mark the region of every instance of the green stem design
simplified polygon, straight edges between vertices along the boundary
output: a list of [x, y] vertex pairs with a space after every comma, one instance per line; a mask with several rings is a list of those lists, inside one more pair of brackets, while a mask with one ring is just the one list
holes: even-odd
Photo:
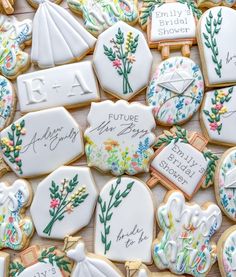
[[19, 274], [25, 270], [25, 267], [21, 264], [18, 262], [12, 262], [11, 264], [10, 262], [9, 271], [9, 276], [12, 277], [18, 276]]
[[191, 10], [194, 16], [198, 19], [200, 19], [200, 18], [202, 15], [202, 11], [199, 9], [198, 8], [194, 0], [178, 0], [176, 1], [182, 4], [187, 4], [187, 5], [189, 9], [190, 10]]
[[209, 17], [206, 17], [206, 22], [205, 26], [207, 34], [205, 33], [203, 33], [203, 34], [205, 41], [205, 46], [211, 50], [212, 54], [212, 60], [215, 65], [215, 71], [219, 78], [221, 78], [222, 60], [221, 58], [219, 61], [219, 52], [216, 39], [216, 36], [220, 31], [223, 18], [222, 17], [222, 10], [221, 8], [217, 14], [217, 18], [213, 18], [212, 12], [210, 10], [209, 15]]
[[72, 212], [75, 207], [77, 207], [85, 201], [89, 194], [86, 194], [86, 188], [84, 187], [80, 187], [72, 196], [71, 194], [74, 190], [78, 184], [78, 174], [76, 174], [69, 182], [65, 179], [62, 185], [62, 186], [61, 190], [58, 184], [57, 186], [53, 180], [50, 188], [51, 208], [49, 211], [49, 213], [52, 218], [48, 224], [43, 231], [46, 234], [50, 236], [53, 226], [56, 221], [62, 221], [64, 218], [64, 214], [69, 211], [65, 208], [71, 208], [70, 212]]
[[216, 162], [219, 158], [216, 155], [209, 151], [205, 151], [204, 153], [203, 151], [203, 155], [206, 160], [210, 160], [209, 161], [206, 172], [206, 177], [204, 187], [205, 188], [209, 187], [213, 182], [216, 166]]
[[121, 177], [118, 177], [116, 181], [115, 187], [112, 183], [112, 185], [109, 193], [110, 197], [109, 201], [107, 206], [107, 202], [102, 200], [101, 196], [99, 196], [98, 201], [100, 208], [101, 214], [99, 214], [99, 219], [101, 224], [103, 224], [104, 234], [102, 231], [101, 234], [101, 240], [104, 245], [104, 254], [106, 254], [109, 250], [111, 246], [111, 241], [112, 240], [108, 241], [108, 236], [110, 233], [110, 225], [108, 225], [108, 223], [111, 219], [113, 214], [114, 213], [110, 211], [114, 208], [117, 208], [122, 202], [123, 199], [131, 192], [134, 182], [134, 181], [127, 184], [126, 189], [122, 192], [118, 189], [121, 182]]
[[139, 19], [141, 26], [145, 27], [147, 23], [149, 18], [152, 16], [152, 12], [153, 12], [156, 6], [159, 7], [166, 3], [162, 0], [143, 0], [143, 6], [142, 6]]

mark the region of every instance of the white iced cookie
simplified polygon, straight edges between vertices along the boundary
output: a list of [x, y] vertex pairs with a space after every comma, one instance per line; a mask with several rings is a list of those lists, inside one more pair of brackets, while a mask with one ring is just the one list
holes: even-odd
[[121, 21], [120, 21], [108, 29], [99, 36], [94, 52], [93, 59], [94, 67], [101, 85], [104, 90], [118, 98], [122, 99], [129, 100], [144, 89], [148, 84], [152, 63], [152, 55], [149, 49], [143, 34], [138, 30]]
[[9, 268], [10, 258], [10, 254], [9, 254], [5, 252], [0, 252], [0, 276], [3, 277], [8, 277], [9, 275]]
[[123, 100], [120, 100], [115, 103], [108, 100], [100, 103], [92, 103], [88, 118], [89, 128], [87, 128], [84, 134], [86, 143], [85, 149], [88, 165], [95, 167], [104, 172], [110, 172], [114, 175], [121, 175], [125, 173], [131, 175], [149, 171], [149, 162], [154, 152], [152, 148], [151, 148], [155, 141], [155, 135], [151, 132], [155, 127], [155, 122], [151, 108], [138, 103], [129, 103]]
[[72, 272], [70, 276], [73, 277], [85, 277], [89, 276], [93, 277], [97, 276], [106, 277], [124, 277], [124, 276], [115, 265], [112, 264], [109, 260], [104, 257], [86, 252], [85, 245], [81, 237], [65, 237], [65, 243], [64, 248], [68, 257], [74, 261], [74, 266]]
[[57, 169], [38, 184], [36, 192], [30, 210], [38, 235], [42, 237], [47, 237], [57, 239], [64, 239], [64, 236], [73, 234], [88, 225], [92, 216], [95, 206], [97, 198], [97, 190], [90, 169], [86, 167], [78, 167], [64, 166]]
[[21, 250], [27, 246], [33, 234], [34, 230], [33, 224], [31, 220], [28, 216], [25, 216], [25, 210], [30, 204], [32, 200], [32, 190], [29, 183], [22, 179], [17, 179], [14, 183], [10, 185], [4, 182], [0, 182], [0, 241], [0, 249], [7, 248], [15, 250]]
[[84, 147], [80, 127], [70, 114], [62, 107], [58, 107], [42, 111], [29, 113], [16, 121], [0, 133], [2, 155], [4, 160], [8, 165], [18, 176], [25, 177], [33, 177], [49, 173], [62, 165], [67, 164], [80, 157], [84, 152]]
[[164, 125], [169, 126], [178, 124], [178, 125], [182, 124], [191, 118], [198, 110], [202, 101], [204, 90], [204, 83], [202, 74], [199, 66], [195, 62], [188, 58], [182, 57], [173, 57], [175, 58], [170, 58], [162, 62], [158, 67], [149, 85], [147, 92], [147, 101], [148, 105], [152, 106], [155, 118], [158, 123]]
[[96, 39], [80, 25], [80, 23], [65, 9], [47, 0], [42, 0], [36, 13], [33, 22], [33, 26], [34, 32], [33, 32], [31, 56], [32, 62], [36, 64], [41, 68], [47, 68], [71, 62], [77, 61], [82, 58], [92, 50], [93, 50]]
[[234, 42], [234, 36], [233, 29], [229, 30], [230, 26], [235, 26], [236, 22], [236, 13], [233, 9], [226, 7], [215, 7], [206, 11], [201, 18], [198, 25], [197, 35], [200, 55], [203, 68], [203, 72], [205, 80], [206, 85], [209, 87], [220, 87], [225, 86], [236, 83], [236, 46]]
[[40, 247], [37, 245], [33, 245], [28, 248], [19, 254], [19, 256], [14, 259], [10, 264], [10, 268], [9, 277], [45, 277], [43, 276], [52, 277], [69, 277], [72, 269], [72, 262], [66, 257], [65, 253], [60, 250], [54, 246]]
[[[124, 262], [128, 260], [138, 260], [149, 264], [152, 262], [151, 251], [151, 246], [155, 235], [154, 214], [154, 206], [151, 192], [144, 182], [136, 178], [128, 177], [119, 177], [110, 180], [103, 188], [100, 193], [96, 210], [95, 225], [95, 235], [94, 233], [95, 245], [94, 250], [96, 254], [103, 255], [114, 261], [120, 262]], [[126, 218], [129, 220], [124, 220]]]
[[213, 184], [213, 180], [218, 157], [209, 150], [206, 147], [208, 141], [201, 135], [195, 132], [189, 132], [177, 126], [168, 131], [164, 131], [164, 134], [159, 137], [157, 142], [154, 147], [158, 148], [152, 161], [150, 169], [152, 177], [148, 181], [147, 183], [151, 188], [159, 182], [170, 189], [178, 189], [182, 191], [187, 199], [191, 199], [200, 187], [205, 188]]
[[86, 61], [84, 62], [76, 63], [38, 71], [22, 75], [17, 78], [17, 93], [21, 112], [29, 112], [59, 106], [63, 106], [70, 108], [79, 107], [88, 104], [92, 101], [96, 101], [100, 99], [98, 84], [90, 61]]
[[209, 202], [204, 204], [202, 207], [197, 204], [191, 203], [186, 203], [184, 196], [180, 191], [170, 191], [166, 196], [163, 204], [157, 209], [157, 220], [161, 230], [153, 244], [153, 258], [156, 265], [160, 270], [168, 269], [172, 272], [178, 274], [189, 274], [196, 277], [202, 276], [206, 276], [215, 262], [217, 257], [216, 252], [216, 247], [215, 243], [211, 241], [211, 238], [220, 227], [222, 222], [222, 217], [221, 212], [218, 206]]
[[200, 117], [204, 132], [209, 139], [209, 141], [213, 143], [227, 145], [231, 146], [236, 145], [236, 139], [234, 133], [233, 135], [234, 130], [232, 127], [236, 119], [236, 87], [229, 87], [210, 91], [205, 94], [203, 103], [201, 109]]

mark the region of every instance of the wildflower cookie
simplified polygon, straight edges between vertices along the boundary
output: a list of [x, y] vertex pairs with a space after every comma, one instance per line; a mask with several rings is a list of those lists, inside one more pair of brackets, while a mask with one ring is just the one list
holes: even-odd
[[72, 263], [67, 257], [64, 252], [63, 252], [54, 246], [41, 247], [37, 245], [33, 245], [28, 248], [19, 254], [10, 264], [10, 270], [9, 277], [13, 277], [42, 276], [58, 276], [69, 277], [72, 269]]
[[206, 11], [201, 18], [198, 24], [197, 34], [200, 56], [202, 64], [205, 82], [208, 87], [222, 87], [234, 84], [236, 83], [235, 62], [236, 45], [233, 42], [233, 33], [229, 31], [229, 26], [234, 26], [236, 23], [236, 15], [235, 10], [227, 7], [215, 7]]
[[205, 94], [204, 99], [201, 110], [200, 117], [200, 121], [204, 132], [209, 141], [213, 143], [227, 145], [231, 146], [236, 145], [236, 139], [233, 134], [234, 130], [232, 127], [236, 119], [236, 105], [234, 104], [236, 100], [236, 87], [228, 87], [226, 88], [218, 89], [210, 91]]
[[149, 85], [147, 92], [147, 104], [153, 107], [153, 113], [158, 124], [169, 126], [178, 124], [179, 125], [184, 123], [196, 113], [200, 106], [204, 92], [204, 80], [200, 68], [195, 62], [188, 58], [182, 57], [173, 57], [162, 62], [158, 67]]
[[119, 21], [123, 21], [130, 24], [134, 25], [138, 18], [137, 0], [129, 0], [125, 1], [121, 0], [116, 1], [112, 0], [108, 0], [97, 2], [99, 1], [91, 0], [82, 1], [78, 0], [67, 0], [68, 5], [71, 10], [82, 15], [84, 23], [86, 29], [95, 36], [97, 36], [105, 30]]
[[97, 276], [108, 277], [125, 277], [114, 264], [104, 257], [87, 252], [83, 239], [80, 237], [72, 237], [66, 236], [65, 241], [64, 250], [69, 258], [74, 261], [74, 266], [72, 270], [71, 277]]
[[112, 179], [104, 186], [100, 193], [96, 210], [95, 225], [95, 235], [94, 233], [95, 245], [94, 250], [96, 254], [107, 256], [108, 259], [119, 262], [124, 262], [128, 260], [139, 260], [149, 264], [152, 262], [151, 253], [151, 246], [155, 235], [154, 214], [154, 206], [152, 198], [152, 194], [148, 187], [140, 180], [136, 178], [128, 177], [125, 176]]
[[32, 200], [32, 190], [29, 183], [22, 179], [18, 179], [11, 185], [4, 182], [0, 182], [0, 249], [7, 248], [15, 250], [21, 250], [27, 246], [33, 234], [34, 230], [33, 224], [31, 220], [28, 216], [25, 216], [25, 210], [30, 204]]
[[151, 173], [151, 177], [147, 183], [151, 188], [159, 182], [169, 189], [177, 189], [183, 192], [187, 199], [191, 199], [200, 187], [206, 188], [213, 184], [213, 180], [216, 167], [216, 162], [219, 158], [206, 148], [207, 142], [206, 138], [195, 132], [190, 132], [177, 126], [168, 131], [164, 131], [164, 134], [159, 137], [155, 146], [156, 150], [154, 159], [152, 160], [150, 169]]
[[161, 0], [154, 1], [150, 0], [144, 0], [140, 12], [140, 18], [139, 16], [140, 23], [143, 29], [147, 29], [148, 43], [151, 48], [156, 48], [161, 51], [162, 60], [169, 58], [170, 50], [175, 49], [181, 49], [182, 55], [188, 57], [190, 56], [190, 47], [194, 44], [196, 44], [196, 24], [202, 13], [197, 7], [194, 0], [169, 1]]
[[57, 169], [38, 184], [34, 199], [31, 206], [31, 213], [38, 235], [44, 237], [58, 239], [64, 239], [65, 236], [75, 233], [84, 227], [90, 222], [95, 206], [98, 193], [91, 173], [89, 168], [81, 167], [64, 166]]
[[4, 166], [3, 160], [18, 176], [27, 178], [46, 174], [51, 172], [60, 166], [69, 163], [83, 155], [84, 151], [84, 147], [80, 127], [70, 114], [62, 107], [58, 107], [41, 111], [29, 113], [22, 117], [6, 128], [0, 133], [2, 155], [3, 159], [1, 162], [0, 173], [2, 176], [6, 170], [6, 166]]
[[209, 202], [205, 203], [202, 207], [197, 204], [191, 203], [186, 203], [184, 196], [180, 191], [171, 191], [165, 196], [164, 203], [157, 209], [157, 220], [161, 230], [153, 244], [153, 258], [156, 265], [160, 270], [168, 269], [172, 272], [178, 274], [189, 274], [193, 276], [206, 276], [217, 259], [217, 248], [215, 243], [211, 241], [211, 238], [220, 227], [222, 222], [222, 217], [221, 212], [218, 206]]
[[7, 16], [0, 13], [0, 35], [1, 47], [0, 52], [1, 56], [0, 65], [0, 71], [2, 75], [9, 79], [14, 79], [28, 68], [30, 64], [30, 60], [29, 55], [25, 52], [23, 52], [24, 46], [31, 44], [32, 34], [32, 22], [29, 18], [22, 21], [18, 21], [14, 16]]
[[4, 277], [8, 277], [9, 275], [9, 268], [10, 258], [10, 254], [9, 254], [5, 252], [0, 252], [0, 276]]
[[40, 110], [57, 106], [63, 106], [70, 108], [79, 107], [100, 99], [98, 84], [90, 61], [86, 61], [84, 62], [76, 63], [38, 71], [22, 75], [17, 78], [17, 91], [21, 112], [27, 112]]
[[[83, 58], [87, 54], [93, 50], [96, 39], [80, 25], [80, 23], [65, 9], [47, 0], [41, 0], [33, 21], [33, 28], [34, 30], [33, 35], [31, 57], [33, 63], [38, 65], [41, 68], [48, 68], [63, 64], [77, 61]], [[33, 3], [39, 3], [39, 0], [29, 0]]]
[[14, 13], [14, 4], [15, 0], [0, 0], [0, 11], [1, 13], [12, 14]]
[[131, 175], [149, 171], [149, 163], [154, 152], [152, 148], [151, 148], [155, 141], [155, 135], [151, 132], [155, 127], [155, 122], [151, 108], [138, 103], [129, 103], [123, 100], [120, 100], [115, 103], [108, 100], [98, 103], [92, 103], [90, 111], [88, 115], [88, 121], [89, 127], [86, 129], [84, 134], [86, 143], [85, 150], [88, 165], [96, 168], [104, 172], [110, 172], [114, 175], [118, 176], [125, 173]]
[[118, 98], [129, 100], [144, 89], [145, 89], [148, 83], [152, 64], [152, 55], [149, 49], [143, 34], [138, 30], [121, 21], [120, 21], [108, 29], [99, 36], [94, 52], [93, 59], [94, 67], [101, 85], [104, 90]]

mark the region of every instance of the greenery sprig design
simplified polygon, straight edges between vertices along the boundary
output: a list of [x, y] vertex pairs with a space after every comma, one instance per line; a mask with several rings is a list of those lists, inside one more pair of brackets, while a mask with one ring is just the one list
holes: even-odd
[[206, 160], [209, 160], [208, 166], [206, 172], [206, 177], [205, 182], [203, 186], [206, 188], [213, 184], [214, 175], [216, 167], [216, 163], [219, 158], [214, 154], [210, 151], [207, 151], [203, 152], [203, 155]]
[[98, 201], [100, 207], [100, 211], [99, 218], [101, 224], [103, 224], [103, 232], [101, 232], [101, 240], [104, 245], [104, 254], [106, 254], [109, 250], [111, 246], [112, 241], [108, 239], [108, 235], [110, 234], [110, 227], [109, 222], [111, 219], [113, 215], [112, 209], [117, 207], [121, 204], [123, 199], [126, 198], [131, 191], [134, 183], [134, 181], [131, 182], [127, 184], [126, 188], [122, 193], [118, 186], [121, 184], [121, 177], [118, 177], [115, 185], [112, 184], [109, 194], [110, 198], [108, 203], [99, 196]]
[[200, 19], [201, 15], [202, 15], [202, 11], [199, 9], [198, 8], [194, 0], [178, 0], [176, 1], [182, 4], [187, 4], [187, 5], [189, 9], [190, 10], [191, 10], [194, 16], [198, 19]]
[[222, 14], [222, 10], [221, 8], [217, 14], [217, 18], [213, 18], [212, 11], [209, 12], [209, 16], [207, 17], [206, 18], [206, 23], [205, 25], [206, 33], [202, 32], [205, 40], [205, 46], [211, 50], [212, 56], [212, 60], [215, 65], [215, 71], [218, 77], [221, 78], [222, 60], [223, 59], [219, 59], [219, 51], [218, 49], [216, 37], [219, 33], [221, 29], [222, 19], [223, 21]]
[[18, 275], [25, 270], [25, 268], [21, 263], [17, 262], [12, 262], [11, 264], [10, 262], [9, 271], [9, 275], [10, 277], [14, 277]]
[[155, 7], [159, 7], [166, 3], [162, 0], [143, 0], [143, 6], [142, 6], [140, 15], [139, 19], [141, 26], [145, 27], [147, 23], [152, 14], [153, 10], [154, 12]]

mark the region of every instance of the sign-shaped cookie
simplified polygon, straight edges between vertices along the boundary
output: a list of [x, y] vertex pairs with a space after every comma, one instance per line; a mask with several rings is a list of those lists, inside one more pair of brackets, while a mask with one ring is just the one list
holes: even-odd
[[170, 49], [181, 49], [183, 56], [190, 57], [190, 47], [196, 43], [196, 21], [201, 17], [201, 12], [196, 6], [194, 0], [187, 1], [187, 0], [168, 1], [162, 0], [155, 1], [149, 0], [144, 0], [140, 15], [140, 22], [141, 26], [145, 29], [147, 28], [148, 41], [150, 48], [157, 48], [161, 51], [162, 59], [168, 58], [169, 56]]
[[152, 176], [147, 183], [151, 188], [159, 182], [170, 189], [178, 189], [182, 191], [187, 199], [191, 199], [193, 195], [201, 186], [205, 188], [211, 185], [213, 181], [216, 164], [218, 157], [206, 148], [207, 140], [199, 134], [195, 132], [189, 132], [177, 126], [168, 131], [164, 131], [164, 134], [159, 137], [156, 145], [154, 146], [159, 149], [155, 152], [155, 156], [151, 164], [151, 174]]
[[93, 166], [105, 172], [110, 172], [115, 175], [119, 176], [125, 173], [131, 175], [141, 172], [149, 172], [149, 162], [154, 152], [152, 148], [151, 148], [155, 141], [155, 135], [151, 132], [155, 127], [155, 122], [151, 108], [138, 103], [129, 103], [123, 100], [120, 100], [115, 103], [108, 100], [100, 103], [92, 103], [88, 118], [89, 128], [84, 132], [86, 143], [85, 149], [88, 165]]
[[8, 185], [8, 184], [4, 182], [0, 182], [0, 249], [9, 248], [15, 250], [21, 250], [27, 246], [32, 235], [34, 231], [33, 223], [29, 217], [25, 216], [25, 209], [30, 205], [32, 198], [32, 191], [29, 183], [24, 180], [20, 179], [15, 181], [12, 185]]
[[[81, 132], [79, 126], [69, 113], [62, 107], [58, 107], [42, 111], [29, 113], [22, 117], [5, 129], [0, 134], [2, 155], [4, 160], [8, 165], [18, 176], [25, 177], [31, 177], [45, 174], [51, 172], [63, 164], [67, 164], [80, 157], [84, 151], [84, 147]], [[2, 174], [4, 174], [5, 169], [3, 165], [1, 165]]]
[[209, 202], [204, 204], [202, 207], [197, 204], [191, 203], [186, 203], [184, 196], [180, 191], [170, 191], [166, 196], [163, 204], [157, 209], [157, 220], [161, 230], [153, 244], [153, 258], [156, 265], [160, 270], [168, 269], [172, 272], [178, 274], [189, 274], [196, 277], [200, 276], [205, 277], [216, 260], [216, 247], [215, 243], [211, 241], [211, 238], [220, 227], [222, 222], [222, 217], [221, 212], [218, 206]]
[[[154, 217], [154, 208], [151, 191], [149, 189], [141, 180], [130, 177], [118, 177], [118, 178], [110, 180], [103, 188], [100, 193], [96, 210], [95, 227], [95, 254], [103, 255], [112, 260], [120, 262], [124, 262], [128, 260], [139, 260], [147, 263], [151, 263], [151, 245], [155, 234]], [[125, 217], [129, 220], [124, 220]]]
[[204, 76], [207, 87], [220, 87], [225, 86], [236, 83], [236, 46], [234, 42], [234, 35], [233, 30], [229, 30], [229, 26], [235, 26], [236, 22], [236, 13], [233, 9], [226, 7], [215, 7], [206, 11], [201, 18], [200, 22], [198, 24], [198, 36], [197, 34], [200, 55], [202, 63]]
[[10, 254], [9, 254], [5, 252], [0, 252], [0, 276], [3, 277], [8, 277], [9, 275], [9, 268], [10, 258]]
[[50, 69], [38, 71], [19, 76], [17, 79], [17, 91], [21, 112], [25, 113], [26, 112], [34, 111], [59, 106], [63, 106], [68, 108], [72, 108], [85, 105], [100, 98], [98, 86], [95, 75], [93, 71], [91, 62], [89, 61], [61, 66]]
[[58, 239], [63, 239], [67, 235], [73, 234], [81, 229], [89, 223], [94, 210], [98, 193], [91, 173], [89, 168], [85, 167], [78, 167], [64, 166], [57, 169], [38, 184], [36, 192], [31, 207], [31, 213], [38, 235], [42, 237], [48, 237]]

